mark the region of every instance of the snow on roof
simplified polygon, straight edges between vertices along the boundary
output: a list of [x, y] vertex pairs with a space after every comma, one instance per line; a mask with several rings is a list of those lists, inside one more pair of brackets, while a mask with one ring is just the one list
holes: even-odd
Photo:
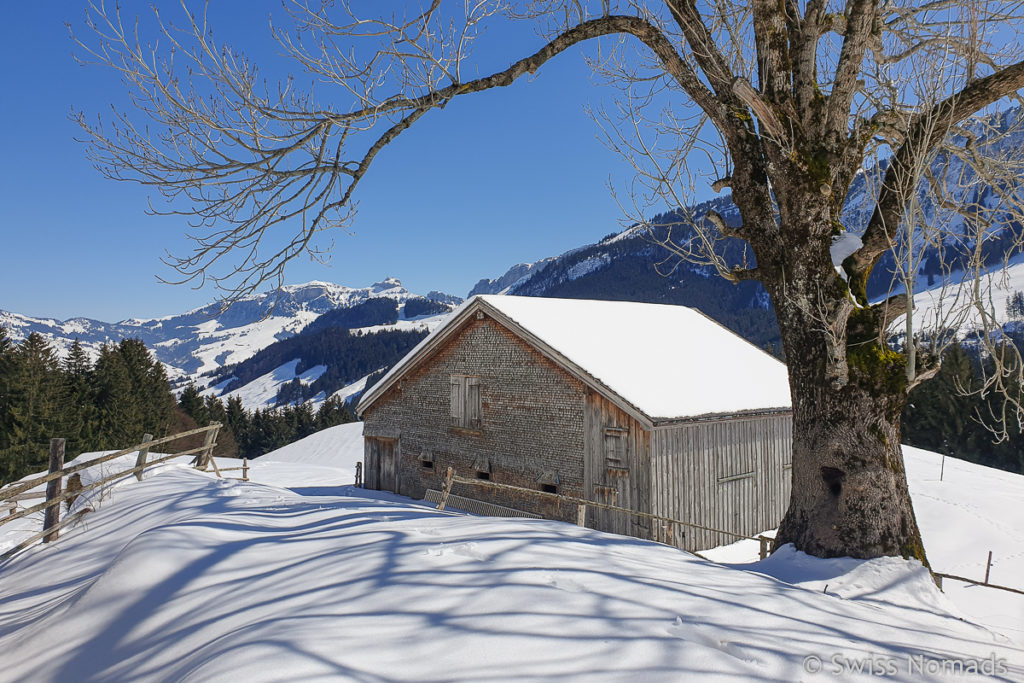
[[[545, 344], [653, 420], [786, 408], [791, 406], [786, 365], [694, 309], [682, 306], [628, 302], [492, 295], [479, 295], [467, 301], [446, 324], [436, 330], [405, 358], [377, 385], [382, 389], [389, 379], [399, 375], [417, 356], [477, 302], [485, 304]], [[360, 410], [374, 398], [368, 395]]]

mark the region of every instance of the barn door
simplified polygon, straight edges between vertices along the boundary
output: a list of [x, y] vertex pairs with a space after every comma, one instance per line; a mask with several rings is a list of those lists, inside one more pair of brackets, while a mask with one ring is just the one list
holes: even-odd
[[400, 492], [400, 476], [399, 453], [396, 439], [378, 438], [367, 438], [366, 466], [368, 487], [398, 493]]
[[[633, 462], [630, 433], [628, 426], [620, 426], [606, 419], [599, 425], [594, 425], [594, 436], [588, 449], [585, 471], [589, 499], [599, 503], [627, 509], [635, 509], [635, 503], [632, 499], [631, 471]], [[628, 535], [633, 535], [633, 519], [629, 513], [593, 507], [588, 510], [588, 526], [599, 530]]]

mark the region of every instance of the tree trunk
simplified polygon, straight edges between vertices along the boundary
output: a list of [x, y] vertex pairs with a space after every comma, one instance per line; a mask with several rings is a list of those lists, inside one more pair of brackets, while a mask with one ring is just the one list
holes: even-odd
[[790, 504], [776, 537], [776, 547], [792, 542], [797, 549], [819, 557], [849, 556], [867, 558], [889, 555], [926, 559], [909, 494], [900, 445], [899, 417], [904, 398], [872, 391], [852, 382], [838, 391], [817, 383], [810, 385], [791, 370], [791, 385], [794, 407], [792, 489]]
[[853, 557], [904, 556], [927, 562], [909, 494], [900, 445], [900, 417], [906, 398], [905, 356], [886, 347], [868, 309], [855, 307], [842, 280], [835, 276], [828, 253], [829, 234], [818, 239], [781, 246], [771, 255], [785, 265], [777, 271], [769, 267], [762, 280], [773, 297], [787, 359], [800, 359], [788, 365], [793, 407], [793, 483], [790, 505], [777, 534], [775, 547], [792, 542], [797, 549], [819, 557]]

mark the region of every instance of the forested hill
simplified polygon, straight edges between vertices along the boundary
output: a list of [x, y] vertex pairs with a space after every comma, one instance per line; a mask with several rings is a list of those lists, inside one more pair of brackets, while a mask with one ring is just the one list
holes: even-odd
[[[373, 298], [355, 305], [322, 314], [296, 335], [271, 344], [240, 363], [222, 367], [204, 377], [202, 383], [218, 395], [238, 397], [247, 408], [254, 409], [299, 403], [312, 399], [318, 403], [371, 375], [386, 371], [406, 354], [446, 315], [454, 309], [454, 304], [418, 297], [409, 297], [401, 303], [392, 298]], [[364, 386], [356, 386], [345, 392], [345, 399], [355, 398]]]
[[401, 312], [402, 317], [422, 316], [437, 309], [449, 309], [462, 299], [438, 292], [418, 296], [406, 290], [398, 279], [389, 277], [367, 287], [355, 288], [331, 283], [317, 282], [285, 286], [281, 290], [262, 293], [237, 301], [224, 310], [216, 303], [177, 315], [152, 319], [131, 319], [112, 324], [83, 318], [60, 321], [0, 311], [0, 323], [15, 342], [34, 332], [39, 334], [63, 357], [75, 339], [94, 357], [103, 344], [116, 343], [125, 338], [138, 338], [163, 362], [172, 381], [188, 380], [226, 365], [239, 363], [269, 344], [297, 333], [324, 315], [329, 317], [317, 324], [325, 326], [362, 327], [366, 324], [354, 318], [375, 306]]
[[[650, 229], [636, 227], [606, 236], [603, 240], [529, 263], [516, 264], [498, 278], [480, 280], [469, 295], [490, 293], [577, 298], [612, 299], [687, 305], [699, 309], [757, 345], [778, 350], [779, 339], [774, 314], [765, 289], [757, 282], [727, 283], [707, 268], [682, 261], [657, 242], [667, 239], [682, 245], [694, 234], [688, 224], [702, 222], [709, 209], [718, 212], [730, 225], [739, 225], [740, 218], [729, 194], [649, 219]], [[977, 243], [963, 217], [940, 205], [922, 189], [919, 199], [924, 223], [943, 226], [943, 238], [932, 245], [921, 244], [917, 258], [920, 287], [938, 286], [942, 269], [956, 269], [963, 260], [979, 252], [986, 264], [997, 265], [1019, 244], [1024, 227], [999, 211], [1000, 197], [957, 159], [940, 155], [933, 163], [932, 174], [942, 179], [951, 198], [971, 206], [991, 209], [981, 245]], [[864, 230], [881, 173], [885, 170], [884, 163], [857, 176], [849, 190], [842, 223], [856, 235]], [[991, 116], [985, 130], [979, 130], [977, 144], [1007, 155], [1024, 147], [1024, 138], [1016, 122], [1022, 111], [1015, 107]], [[885, 255], [873, 273], [866, 292], [871, 299], [881, 298], [893, 288], [893, 257]], [[730, 265], [739, 265], [745, 255], [749, 267], [756, 263], [737, 240], [722, 240], [722, 254]]]

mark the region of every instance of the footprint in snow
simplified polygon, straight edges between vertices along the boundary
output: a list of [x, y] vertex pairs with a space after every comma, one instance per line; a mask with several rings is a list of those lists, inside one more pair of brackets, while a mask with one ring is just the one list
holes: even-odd
[[706, 624], [684, 622], [681, 617], [677, 616], [675, 622], [667, 628], [667, 633], [671, 636], [693, 643], [722, 652], [741, 661], [759, 666], [766, 666], [763, 661], [744, 652], [746, 646], [718, 637], [717, 628]]
[[424, 552], [430, 556], [440, 557], [448, 555], [455, 555], [468, 558], [479, 561], [483, 561], [487, 560], [486, 555], [476, 550], [477, 544], [473, 542], [469, 542], [450, 545], [443, 544], [430, 548]]
[[545, 578], [545, 583], [557, 589], [568, 592], [574, 593], [587, 592], [586, 586], [568, 577], [557, 574], [548, 574]]

